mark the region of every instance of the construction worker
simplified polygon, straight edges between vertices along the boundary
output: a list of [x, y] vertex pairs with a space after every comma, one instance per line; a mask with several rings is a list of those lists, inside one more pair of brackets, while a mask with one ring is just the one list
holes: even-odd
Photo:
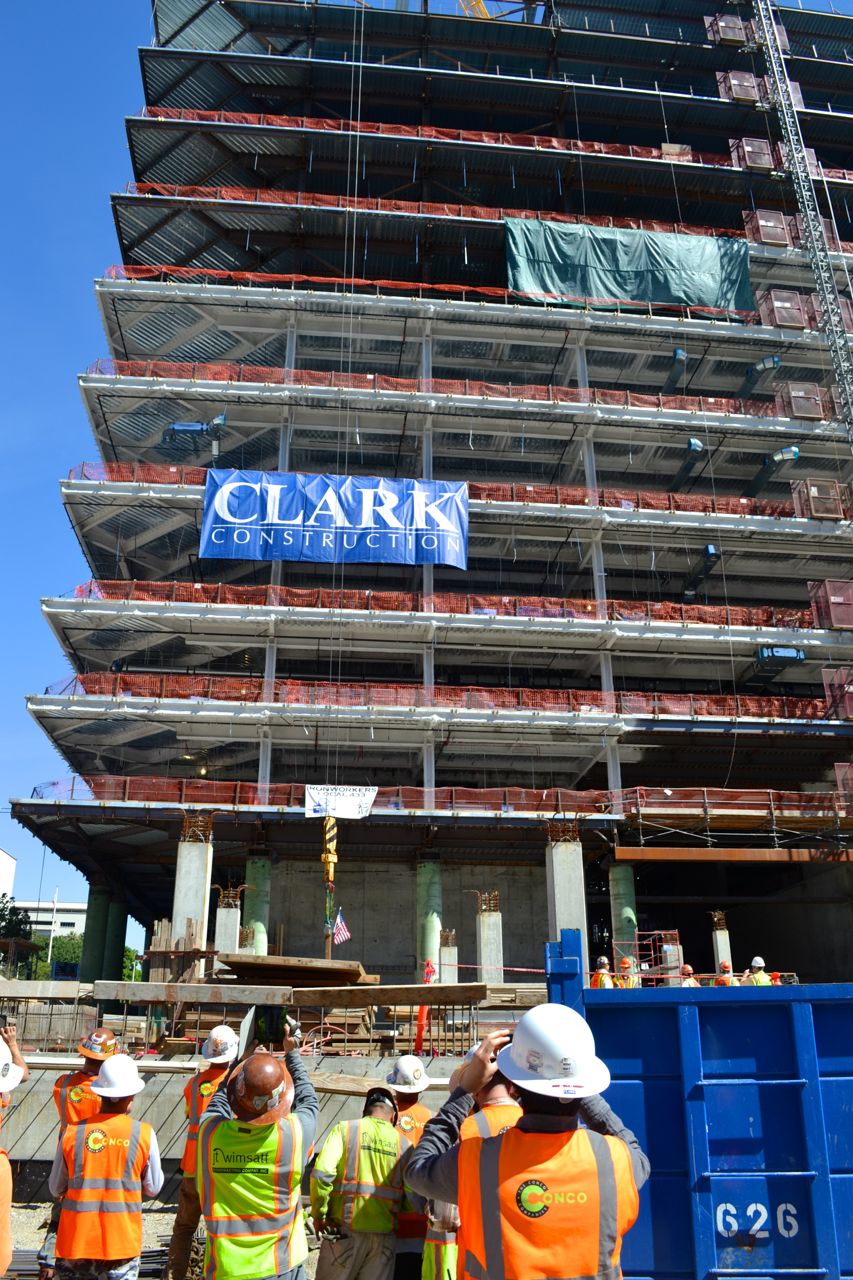
[[68, 1125], [58, 1147], [49, 1178], [50, 1193], [62, 1202], [56, 1249], [57, 1280], [137, 1280], [142, 1244], [142, 1197], [156, 1197], [164, 1182], [156, 1136], [149, 1123], [132, 1119], [130, 1112], [134, 1097], [145, 1088], [135, 1062], [128, 1055], [116, 1053], [106, 1058], [90, 1088], [101, 1100], [101, 1111], [93, 1118]]
[[180, 1166], [183, 1174], [165, 1273], [167, 1280], [185, 1280], [189, 1264], [193, 1241], [201, 1216], [201, 1207], [196, 1181], [197, 1147], [200, 1120], [218, 1087], [229, 1072], [229, 1067], [237, 1057], [239, 1045], [238, 1035], [228, 1025], [219, 1025], [212, 1029], [201, 1049], [201, 1056], [209, 1065], [190, 1080], [184, 1090], [184, 1095], [188, 1124], [186, 1140]]
[[322, 1239], [315, 1280], [390, 1280], [395, 1268], [395, 1229], [404, 1198], [403, 1171], [413, 1146], [397, 1126], [397, 1108], [391, 1091], [378, 1086], [368, 1092], [361, 1119], [335, 1124], [326, 1140], [311, 1172], [311, 1205], [315, 1231]]
[[614, 984], [613, 977], [610, 971], [610, 963], [607, 957], [601, 956], [596, 959], [596, 968], [592, 975], [590, 983], [590, 987], [594, 989], [614, 989]]
[[772, 985], [771, 980], [765, 970], [765, 964], [764, 959], [760, 956], [755, 956], [750, 963], [749, 969], [745, 970], [741, 978], [740, 985], [760, 987]]
[[[57, 1077], [53, 1090], [53, 1100], [59, 1116], [59, 1139], [60, 1143], [68, 1125], [87, 1120], [97, 1115], [101, 1108], [101, 1098], [92, 1091], [91, 1086], [99, 1071], [102, 1062], [117, 1052], [118, 1044], [114, 1034], [107, 1026], [98, 1026], [81, 1039], [77, 1048], [82, 1060], [81, 1067]], [[51, 1280], [55, 1271], [55, 1250], [61, 1205], [57, 1200], [53, 1205], [46, 1235], [38, 1252], [39, 1280]]]
[[620, 960], [619, 965], [619, 970], [618, 985], [623, 989], [636, 989], [641, 988], [642, 984], [640, 975], [635, 971], [633, 959], [624, 955]]
[[[475, 1110], [465, 1118], [460, 1128], [460, 1142], [472, 1137], [487, 1137], [498, 1136], [514, 1126], [521, 1117], [522, 1111], [515, 1098], [512, 1087], [499, 1070], [475, 1096]], [[455, 1280], [458, 1260], [457, 1232], [460, 1219], [457, 1205], [441, 1201], [430, 1201], [427, 1208], [428, 1226], [423, 1257], [422, 1280]], [[457, 1070], [451, 1077], [450, 1085], [452, 1090], [461, 1071]], [[465, 1060], [470, 1060], [476, 1050], [471, 1050]]]
[[301, 1186], [305, 1165], [312, 1152], [319, 1112], [318, 1098], [302, 1061], [288, 1020], [283, 1060], [258, 1047], [223, 1079], [199, 1122], [197, 1185], [207, 1230], [204, 1271], [207, 1280], [254, 1280], [274, 1276], [281, 1280], [304, 1280], [308, 1246], [301, 1200]]
[[718, 987], [723, 987], [737, 985], [732, 974], [732, 966], [730, 962], [726, 960], [722, 960], [719, 965], [719, 971], [715, 979], [714, 985]]
[[[392, 1086], [397, 1112], [396, 1126], [412, 1145], [416, 1145], [433, 1113], [419, 1101], [420, 1094], [429, 1087], [429, 1078], [422, 1060], [414, 1055], [402, 1055], [395, 1062], [385, 1081]], [[422, 1271], [424, 1246], [428, 1228], [427, 1215], [408, 1202], [400, 1208], [396, 1228], [394, 1280], [419, 1280]]]
[[[581, 1015], [561, 1005], [543, 1004], [523, 1015], [512, 1035], [505, 1029], [486, 1036], [460, 1074], [460, 1083], [425, 1131], [406, 1168], [406, 1182], [422, 1195], [459, 1203], [459, 1280], [505, 1277], [521, 1280], [536, 1276], [583, 1277], [617, 1280], [622, 1238], [636, 1220], [639, 1207], [638, 1190], [648, 1178], [649, 1165], [634, 1136], [597, 1094], [608, 1087], [611, 1073], [596, 1055], [592, 1033]], [[499, 1069], [516, 1090], [523, 1114], [517, 1125], [495, 1138], [472, 1137], [456, 1145], [461, 1126], [473, 1104], [473, 1095], [487, 1084]]]
[[697, 988], [701, 985], [695, 977], [693, 968], [688, 964], [682, 964], [680, 971], [682, 980], [680, 984], [682, 988]]
[[783, 985], [781, 979], [781, 974], [777, 971], [772, 971], [770, 975], [770, 984], [774, 986], [779, 986]]
[[[21, 1083], [29, 1079], [29, 1068], [24, 1061], [17, 1043], [15, 1024], [8, 1024], [0, 1029], [0, 1100], [0, 1124], [2, 1120], [2, 1113], [9, 1105], [11, 1092]], [[6, 1275], [12, 1259], [12, 1238], [11, 1215], [13, 1185], [11, 1167], [7, 1152], [0, 1148], [0, 1276]]]

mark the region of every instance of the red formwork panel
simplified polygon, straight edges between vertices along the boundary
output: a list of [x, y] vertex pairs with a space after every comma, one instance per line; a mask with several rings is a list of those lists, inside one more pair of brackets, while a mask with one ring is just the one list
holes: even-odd
[[810, 311], [807, 297], [795, 291], [780, 289], [770, 289], [758, 292], [756, 296], [762, 324], [775, 327], [785, 327], [803, 329], [809, 327]]
[[817, 383], [805, 382], [790, 382], [783, 385], [776, 393], [775, 399], [777, 411], [780, 415], [809, 420], [822, 420], [826, 415], [825, 398], [821, 388]]
[[825, 580], [818, 582], [809, 582], [808, 586], [814, 619], [817, 627], [841, 629], [853, 629], [853, 582], [842, 580]]
[[845, 508], [849, 501], [849, 491], [847, 486], [835, 481], [808, 478], [792, 482], [792, 494], [796, 517], [809, 519], [839, 521], [845, 518]]
[[790, 221], [787, 215], [780, 211], [759, 209], [757, 210], [744, 211], [743, 216], [747, 237], [754, 242], [778, 246], [791, 246], [792, 240]]
[[729, 144], [733, 163], [736, 167], [755, 170], [771, 171], [779, 167], [779, 158], [775, 145], [768, 139], [746, 137], [739, 139], [730, 139]]

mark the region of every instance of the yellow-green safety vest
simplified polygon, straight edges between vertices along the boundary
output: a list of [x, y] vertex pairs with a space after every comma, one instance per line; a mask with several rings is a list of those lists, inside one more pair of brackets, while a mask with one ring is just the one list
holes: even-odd
[[[403, 1155], [412, 1145], [390, 1122], [373, 1117], [349, 1121], [344, 1128], [342, 1171], [335, 1179], [335, 1188], [329, 1203], [329, 1216], [350, 1230], [383, 1233], [394, 1232], [403, 1199]], [[313, 1177], [325, 1180], [329, 1176], [314, 1168]]]
[[458, 1257], [458, 1249], [456, 1233], [451, 1231], [445, 1231], [430, 1225], [427, 1230], [423, 1254], [421, 1280], [456, 1280]]
[[745, 980], [745, 985], [762, 986], [768, 986], [772, 985], [771, 979], [764, 970], [760, 970], [749, 974]]
[[309, 1254], [303, 1216], [300, 1210], [300, 1190], [305, 1155], [302, 1130], [298, 1117], [290, 1115], [271, 1125], [245, 1125], [236, 1120], [212, 1117], [201, 1121], [196, 1177], [207, 1234], [205, 1257], [205, 1280], [251, 1280], [280, 1275], [302, 1264]]

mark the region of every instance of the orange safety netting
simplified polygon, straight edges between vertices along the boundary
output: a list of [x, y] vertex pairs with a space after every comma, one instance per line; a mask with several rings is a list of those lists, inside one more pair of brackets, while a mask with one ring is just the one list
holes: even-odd
[[361, 390], [382, 393], [438, 395], [598, 406], [625, 409], [682, 411], [691, 414], [772, 417], [777, 415], [776, 403], [751, 399], [705, 396], [697, 397], [600, 389], [582, 390], [551, 385], [494, 383], [479, 380], [402, 378], [379, 374], [344, 373], [265, 366], [242, 365], [235, 362], [202, 363], [155, 360], [119, 360], [100, 358], [87, 368], [88, 375], [200, 381], [248, 383], [322, 389]]
[[[602, 488], [595, 493], [582, 486], [550, 486], [546, 485], [469, 482], [469, 498], [474, 501], [544, 504], [593, 507], [600, 506], [622, 510], [645, 510], [732, 515], [756, 515], [777, 518], [795, 516], [794, 503], [788, 501], [695, 494], [686, 495], [659, 491], [629, 490]], [[101, 482], [206, 485], [207, 468], [131, 462], [121, 463], [86, 462], [72, 468], [68, 477], [73, 480], [91, 480]]]
[[600, 604], [588, 598], [517, 596], [439, 592], [427, 597], [417, 592], [289, 587], [272, 585], [240, 586], [208, 583], [92, 580], [75, 589], [75, 598], [132, 602], [211, 604], [392, 612], [476, 616], [506, 616], [527, 618], [606, 619], [632, 622], [673, 621], [689, 624], [807, 629], [815, 627], [812, 610], [789, 607], [685, 605], [681, 603], [628, 600], [609, 600]]
[[334, 683], [282, 678], [268, 683], [258, 677], [97, 672], [74, 676], [50, 688], [48, 692], [68, 697], [82, 695], [182, 700], [193, 699], [248, 703], [273, 702], [286, 705], [328, 708], [426, 708], [544, 712], [560, 714], [592, 714], [692, 718], [698, 717], [820, 720], [828, 718], [827, 699], [653, 692], [607, 692], [596, 690], [433, 686], [380, 683]]
[[142, 109], [141, 118], [184, 122], [250, 126], [304, 131], [369, 134], [395, 138], [415, 138], [439, 142], [464, 143], [579, 154], [639, 159], [664, 160], [668, 163], [682, 164], [686, 163], [729, 168], [736, 167], [731, 155], [697, 152], [685, 147], [676, 152], [666, 154], [658, 147], [588, 141], [535, 134], [482, 131], [338, 119], [251, 113], [148, 106]]
[[[469, 296], [507, 304], [527, 300], [542, 303], [556, 302], [570, 305], [577, 310], [603, 310], [653, 316], [659, 313], [678, 316], [683, 319], [736, 318], [739, 323], [759, 324], [759, 312], [722, 312], [714, 308], [631, 300], [589, 298], [515, 291], [496, 286], [394, 280], [351, 276], [333, 277], [300, 273], [269, 273], [188, 266], [118, 264], [107, 268], [104, 278], [135, 280], [213, 280], [241, 285], [274, 286], [318, 286], [335, 291], [369, 290], [378, 295], [385, 292], [402, 292], [413, 298], [432, 294], [456, 297], [463, 301]], [[611, 222], [620, 220], [576, 217], [577, 222]], [[704, 229], [696, 228], [693, 233], [701, 234]]]
[[[573, 813], [622, 813], [631, 818], [649, 812], [692, 812], [704, 815], [735, 812], [761, 818], [834, 817], [847, 814], [847, 797], [837, 792], [811, 793], [710, 788], [632, 788], [619, 791], [518, 788], [482, 788], [438, 787], [429, 792], [417, 787], [379, 787], [372, 808], [373, 813], [406, 810], [525, 812], [546, 815]], [[101, 802], [226, 805], [304, 808], [304, 783], [287, 783], [262, 786], [252, 783], [212, 779], [153, 776], [118, 776], [102, 774], [73, 777], [34, 788], [33, 798], [67, 800], [95, 798]]]

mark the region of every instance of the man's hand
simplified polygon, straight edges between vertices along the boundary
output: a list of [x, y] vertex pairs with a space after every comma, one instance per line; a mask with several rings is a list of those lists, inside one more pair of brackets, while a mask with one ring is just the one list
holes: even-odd
[[289, 1016], [286, 1016], [284, 1024], [283, 1047], [283, 1052], [286, 1054], [298, 1049], [301, 1039], [301, 1029], [296, 1021]]
[[490, 1033], [482, 1038], [471, 1059], [465, 1063], [459, 1072], [457, 1087], [461, 1087], [473, 1095], [486, 1086], [497, 1071], [496, 1058], [497, 1052], [511, 1041], [511, 1032], [507, 1027]]
[[7, 1045], [12, 1053], [17, 1049], [17, 1044], [16, 1025], [11, 1023], [0, 1029], [0, 1036]]

